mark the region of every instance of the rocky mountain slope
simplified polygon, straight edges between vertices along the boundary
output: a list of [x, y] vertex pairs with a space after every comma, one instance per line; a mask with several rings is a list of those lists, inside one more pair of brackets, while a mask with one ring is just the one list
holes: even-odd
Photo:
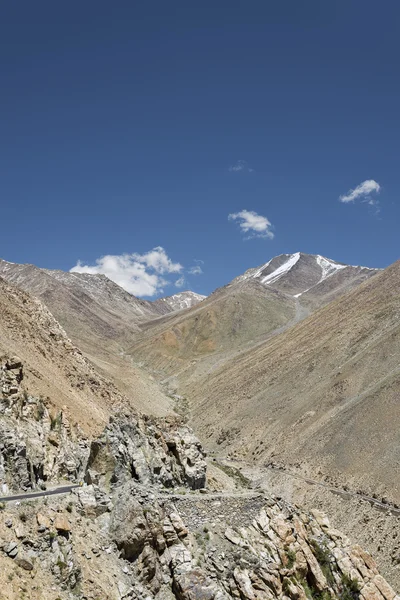
[[397, 424], [399, 419], [400, 365], [398, 360], [400, 349], [400, 262], [398, 262], [270, 341], [237, 357], [195, 383], [182, 384], [181, 391], [189, 399], [195, 426], [207, 443], [255, 460], [272, 461], [286, 465], [305, 475], [331, 478], [353, 489], [361, 488], [381, 496], [387, 495], [394, 502], [400, 502], [398, 449], [400, 440]]
[[193, 307], [206, 298], [206, 296], [198, 294], [194, 292], [188, 290], [173, 295], [155, 300], [152, 304], [161, 314], [165, 314]]
[[9, 358], [2, 366], [2, 383], [5, 395], [0, 406], [1, 414], [0, 445], [0, 479], [5, 486], [29, 488], [54, 483], [63, 476], [74, 482], [84, 478], [88, 485], [76, 488], [66, 497], [51, 496], [0, 504], [0, 581], [2, 593], [9, 600], [24, 598], [50, 600], [89, 600], [175, 599], [179, 600], [240, 598], [247, 600], [280, 598], [296, 600], [319, 597], [330, 599], [398, 600], [394, 590], [380, 574], [372, 557], [331, 526], [327, 517], [318, 510], [304, 511], [272, 496], [250, 491], [206, 492], [206, 464], [202, 447], [188, 428], [176, 419], [156, 419], [132, 414], [115, 414], [99, 437], [84, 438], [72, 432], [63, 418], [52, 420], [47, 406], [40, 399], [26, 394], [23, 385], [24, 364]]
[[175, 376], [180, 373], [182, 379], [195, 381], [198, 376], [213, 369], [238, 353], [263, 342], [291, 327], [313, 311], [352, 289], [379, 272], [375, 269], [343, 265], [320, 256], [297, 253], [292, 255], [279, 255], [260, 267], [251, 269], [214, 293], [195, 307], [181, 314], [168, 315], [164, 318], [151, 321], [141, 327], [142, 333], [137, 336], [129, 351], [135, 361], [162, 376]]
[[[88, 484], [67, 498], [38, 499], [22, 508], [15, 504], [0, 505], [0, 583], [8, 598], [149, 598], [189, 600], [196, 598], [261, 598], [394, 600], [395, 594], [369, 557], [342, 535], [307, 500], [304, 510], [274, 496], [239, 487], [249, 483], [240, 473], [211, 468], [206, 491], [204, 451], [187, 426], [177, 416], [159, 419], [138, 415], [134, 385], [125, 396], [79, 352], [49, 312], [36, 300], [0, 279], [0, 342], [2, 399], [0, 403], [0, 484], [6, 490], [54, 485], [63, 480]], [[341, 268], [321, 266], [322, 260], [284, 257], [260, 278], [248, 276], [220, 289], [198, 305], [180, 313], [137, 322], [140, 329], [132, 356], [163, 379], [167, 373], [179, 389], [176, 403], [188, 410], [203, 440], [219, 453], [239, 457], [255, 464], [278, 464], [298, 476], [383, 496], [393, 505], [398, 501], [397, 416], [398, 374], [397, 351], [399, 264], [379, 274]], [[144, 407], [157, 414], [170, 410], [169, 401], [138, 367], [127, 368], [129, 357], [122, 355], [120, 376], [137, 371]], [[394, 563], [388, 569], [387, 556], [396, 552], [395, 532], [386, 552], [381, 543], [375, 546], [379, 563], [395, 585], [400, 582]], [[104, 364], [119, 346], [110, 344], [104, 353], [86, 340], [104, 374]], [[358, 287], [318, 311], [318, 304], [354, 285]], [[312, 301], [302, 300], [314, 278]], [[360, 534], [361, 520], [350, 533], [371, 543]], [[331, 288], [332, 280], [347, 271], [347, 275]], [[341, 512], [333, 505], [335, 525]]]
[[140, 300], [127, 292], [103, 275], [93, 275], [41, 269], [33, 265], [20, 265], [0, 260], [0, 276], [42, 300], [64, 327], [74, 333], [76, 338], [85, 345], [87, 338], [94, 334], [105, 341], [109, 339], [118, 340], [124, 337], [127, 331], [131, 334], [138, 330], [137, 323], [143, 320], [147, 320], [158, 315], [157, 310], [151, 307], [151, 303]]
[[346, 291], [353, 288], [380, 270], [365, 267], [346, 265], [319, 255], [311, 255], [298, 252], [290, 255], [285, 254], [275, 257], [260, 267], [250, 269], [235, 279], [232, 283], [255, 279], [259, 281], [262, 285], [276, 289], [300, 299], [301, 304], [313, 308], [326, 304]]
[[[110, 377], [122, 393], [134, 397], [139, 410], [149, 410], [145, 398], [142, 366], [158, 377], [174, 377], [179, 373], [193, 380], [250, 347], [263, 342], [293, 325], [315, 309], [375, 274], [377, 270], [342, 265], [323, 257], [298, 253], [278, 256], [257, 269], [251, 269], [207, 298], [188, 291], [152, 302], [139, 301], [104, 276], [45, 270], [29, 265], [18, 265], [0, 260], [0, 275], [41, 299], [66, 330], [72, 340], [106, 377]], [[168, 402], [165, 398], [161, 405], [163, 410]], [[157, 403], [152, 403], [157, 415], [157, 411]]]
[[151, 302], [139, 300], [102, 275], [92, 275], [40, 269], [32, 265], [20, 265], [0, 260], [0, 276], [41, 300], [66, 330], [73, 343], [78, 346], [103, 375], [113, 380], [123, 394], [128, 394], [136, 404], [137, 409], [162, 414], [169, 410], [168, 399], [153, 385], [154, 402], [151, 401], [152, 395], [148, 393], [149, 380], [124, 357], [124, 349], [139, 332], [139, 323], [159, 316], [160, 312]]
[[17, 355], [25, 366], [25, 384], [29, 392], [44, 398], [50, 397], [59, 411], [66, 405], [71, 422], [77, 422], [86, 432], [103, 426], [117, 406], [123, 405], [128, 407], [143, 404], [149, 407], [150, 412], [166, 413], [169, 409], [169, 401], [159, 391], [158, 387], [146, 377], [141, 376], [129, 399], [118, 391], [113, 384], [94, 368], [67, 336], [64, 330], [40, 301], [0, 278], [0, 355]]

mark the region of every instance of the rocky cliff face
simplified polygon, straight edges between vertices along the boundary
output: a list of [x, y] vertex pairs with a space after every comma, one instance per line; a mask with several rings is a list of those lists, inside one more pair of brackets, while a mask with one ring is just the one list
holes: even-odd
[[24, 388], [24, 365], [17, 356], [3, 359], [0, 371], [2, 397], [0, 403], [0, 479], [3, 489], [39, 489], [64, 479], [78, 481], [85, 478], [87, 485], [75, 489], [66, 497], [51, 497], [0, 505], [0, 584], [6, 598], [58, 599], [163, 600], [286, 599], [399, 600], [392, 588], [379, 573], [373, 558], [328, 524], [329, 520], [319, 511], [305, 511], [278, 498], [251, 490], [211, 492], [206, 490], [206, 465], [204, 451], [190, 429], [177, 418], [158, 419], [132, 414], [116, 414], [97, 438], [89, 440], [76, 428], [71, 427], [61, 411], [54, 413], [51, 404], [28, 394]]
[[26, 507], [9, 507], [2, 511], [0, 522], [1, 571], [0, 580], [7, 598], [79, 599], [140, 600], [162, 599], [195, 600], [220, 600], [235, 598], [243, 600], [283, 599], [399, 600], [394, 591], [378, 572], [374, 560], [358, 546], [352, 546], [348, 539], [330, 526], [328, 519], [318, 511], [305, 512], [276, 498], [254, 493], [236, 495], [186, 493], [182, 494], [167, 493], [156, 486], [148, 487], [131, 479], [107, 493], [96, 485], [79, 488], [70, 497], [47, 503], [41, 499]]
[[161, 420], [144, 416], [124, 415], [110, 420], [101, 437], [92, 442], [87, 467], [87, 480], [108, 488], [113, 485], [120, 485], [132, 479], [144, 485], [161, 485], [168, 488], [184, 486], [194, 490], [204, 488], [206, 483], [206, 464], [202, 447], [189, 428], [175, 418]]
[[43, 398], [30, 395], [23, 386], [24, 370], [22, 361], [16, 356], [4, 359], [0, 366], [0, 387], [2, 391], [0, 403], [0, 482], [5, 492], [9, 489], [25, 490], [64, 478], [76, 482], [85, 479], [107, 489], [133, 479], [143, 484], [159, 484], [166, 487], [187, 486], [192, 489], [205, 488], [206, 478], [206, 464], [202, 447], [189, 428], [176, 418], [159, 419], [142, 416], [133, 413], [119, 414], [111, 419], [101, 435], [90, 442], [76, 426], [72, 427], [62, 411], [57, 411]]
[[60, 478], [76, 481], [83, 476], [89, 451], [88, 441], [83, 435], [78, 426], [71, 426], [63, 411], [57, 411], [43, 398], [30, 395], [23, 386], [24, 370], [22, 361], [16, 356], [4, 359], [0, 365], [0, 481], [3, 494], [10, 490], [26, 490], [41, 486], [45, 488], [46, 482], [57, 482]]

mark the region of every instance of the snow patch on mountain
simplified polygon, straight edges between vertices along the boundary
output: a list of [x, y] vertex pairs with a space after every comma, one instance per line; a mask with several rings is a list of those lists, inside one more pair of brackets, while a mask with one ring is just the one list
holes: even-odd
[[320, 283], [338, 270], [346, 268], [346, 265], [343, 265], [330, 260], [320, 255], [317, 255], [316, 258], [318, 264], [321, 268], [322, 272], [321, 278], [319, 282]]
[[181, 310], [189, 308], [197, 304], [206, 298], [206, 296], [198, 294], [194, 292], [190, 291], [184, 291], [168, 297], [161, 298], [155, 302], [163, 302], [167, 304], [173, 311]]
[[291, 270], [295, 264], [299, 261], [300, 257], [300, 253], [298, 252], [289, 256], [288, 260], [274, 271], [265, 277], [261, 279], [261, 283], [268, 285], [275, 282]]

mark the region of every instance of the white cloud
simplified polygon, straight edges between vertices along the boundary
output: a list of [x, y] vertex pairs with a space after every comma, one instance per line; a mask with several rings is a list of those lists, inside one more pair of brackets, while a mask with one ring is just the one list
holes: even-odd
[[347, 194], [341, 195], [339, 198], [339, 202], [346, 203], [353, 202], [357, 199], [361, 199], [362, 202], [365, 202], [372, 206], [379, 204], [378, 201], [370, 196], [373, 193], [379, 194], [381, 187], [379, 183], [374, 180], [366, 180], [355, 188], [348, 191]]
[[237, 213], [228, 214], [228, 220], [239, 220], [241, 229], [243, 233], [250, 233], [249, 238], [257, 237], [273, 239], [275, 234], [271, 231], [272, 225], [267, 218], [253, 211], [243, 210]]
[[231, 172], [250, 172], [248, 173], [254, 172], [254, 169], [249, 167], [247, 161], [242, 160], [238, 160], [235, 164], [230, 166], [228, 170]]
[[163, 292], [163, 287], [169, 283], [162, 276], [167, 273], [180, 273], [183, 268], [181, 264], [172, 262], [162, 247], [157, 247], [144, 254], [137, 253], [117, 255], [107, 255], [96, 259], [95, 265], [83, 265], [80, 260], [69, 272], [96, 274], [103, 274], [132, 294], [136, 296], [152, 296]]
[[185, 284], [185, 277], [183, 276], [176, 280], [175, 282], [175, 286], [179, 288], [182, 288]]
[[192, 275], [199, 275], [203, 273], [203, 271], [199, 264], [197, 265], [190, 268], [189, 267], [188, 273]]

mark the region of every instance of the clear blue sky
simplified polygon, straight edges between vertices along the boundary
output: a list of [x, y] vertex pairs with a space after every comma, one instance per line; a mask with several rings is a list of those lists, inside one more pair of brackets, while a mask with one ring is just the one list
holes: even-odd
[[[146, 271], [171, 281], [186, 276], [185, 286], [204, 294], [277, 254], [301, 251], [321, 254], [346, 263], [383, 267], [399, 258], [400, 3], [396, 0], [338, 0], [214, 1], [191, 2], [187, 0], [50, 2], [23, 0], [4, 3], [0, 10], [0, 178], [1, 222], [0, 255], [6, 260], [68, 270], [79, 261], [88, 266], [104, 255], [141, 254], [139, 262]], [[227, 217], [244, 209], [262, 215], [272, 224], [274, 237], [248, 237], [240, 228], [240, 220]], [[363, 196], [345, 204], [337, 199], [367, 179], [380, 185], [379, 206], [368, 204]], [[161, 245], [172, 262], [184, 265], [185, 271], [160, 274], [143, 255]], [[203, 275], [190, 275], [189, 267], [201, 266]], [[164, 285], [164, 293], [176, 293], [177, 287]]]

